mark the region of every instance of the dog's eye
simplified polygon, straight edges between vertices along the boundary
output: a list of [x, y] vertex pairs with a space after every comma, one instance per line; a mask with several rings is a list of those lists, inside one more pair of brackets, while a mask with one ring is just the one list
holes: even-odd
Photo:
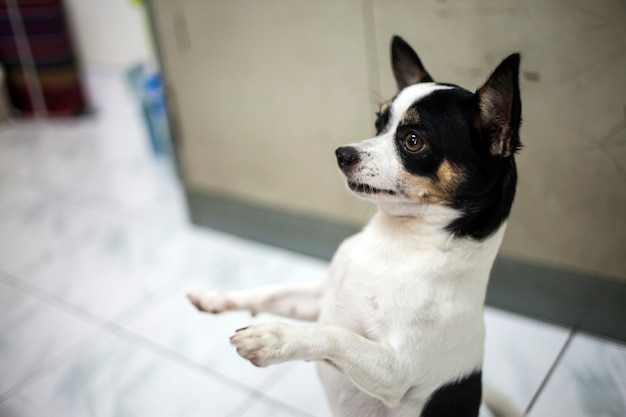
[[403, 142], [404, 147], [408, 152], [415, 153], [419, 152], [424, 149], [425, 143], [423, 139], [414, 133], [409, 133], [405, 135]]

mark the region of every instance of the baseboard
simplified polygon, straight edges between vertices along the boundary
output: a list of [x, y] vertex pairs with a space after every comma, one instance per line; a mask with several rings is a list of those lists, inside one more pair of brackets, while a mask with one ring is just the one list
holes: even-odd
[[338, 245], [347, 237], [357, 232], [360, 228], [326, 220], [279, 211], [264, 207], [253, 205], [217, 195], [202, 194], [192, 192], [187, 194], [187, 200], [192, 222], [196, 224], [301, 253], [329, 261]]
[[[487, 294], [487, 304], [496, 307], [578, 329], [593, 334], [626, 342], [626, 285], [596, 277], [537, 264], [503, 256], [499, 256], [494, 265]], [[324, 219], [298, 215], [255, 205], [217, 195], [189, 192], [187, 196], [192, 222], [196, 224], [305, 254], [322, 259], [329, 260], [341, 241], [358, 231], [358, 227], [329, 221]]]
[[501, 308], [565, 325], [590, 333], [626, 342], [626, 285], [609, 280], [587, 275], [577, 272], [527, 262], [503, 256], [499, 256], [494, 265], [487, 293], [487, 304]]

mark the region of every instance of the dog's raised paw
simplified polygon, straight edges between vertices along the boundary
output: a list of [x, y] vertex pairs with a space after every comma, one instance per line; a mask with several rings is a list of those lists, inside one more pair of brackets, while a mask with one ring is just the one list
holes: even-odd
[[286, 324], [282, 323], [268, 323], [249, 326], [241, 329], [238, 329], [234, 335], [230, 337], [230, 343], [235, 347], [238, 354], [249, 361], [256, 366], [263, 367], [273, 364], [282, 362], [290, 359], [285, 356], [285, 337]]
[[237, 304], [230, 300], [224, 292], [211, 290], [195, 290], [187, 293], [187, 297], [194, 306], [200, 311], [215, 314], [223, 313], [224, 312], [238, 309]]

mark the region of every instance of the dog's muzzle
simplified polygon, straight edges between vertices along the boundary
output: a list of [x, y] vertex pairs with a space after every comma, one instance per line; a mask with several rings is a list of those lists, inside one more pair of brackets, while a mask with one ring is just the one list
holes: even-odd
[[354, 165], [360, 160], [359, 153], [357, 149], [351, 146], [339, 147], [335, 152], [339, 168], [345, 173]]

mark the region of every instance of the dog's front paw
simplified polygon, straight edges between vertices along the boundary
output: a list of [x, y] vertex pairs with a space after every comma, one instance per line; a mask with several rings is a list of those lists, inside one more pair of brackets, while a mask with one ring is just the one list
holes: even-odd
[[220, 291], [208, 290], [196, 290], [187, 293], [187, 297], [196, 308], [200, 311], [216, 314], [228, 311], [237, 310], [239, 307], [234, 301], [230, 300], [226, 293]]
[[249, 361], [256, 366], [263, 367], [274, 364], [283, 362], [291, 359], [288, 354], [289, 350], [287, 335], [289, 324], [276, 323], [252, 325], [238, 330], [230, 339], [231, 344], [235, 347], [238, 354]]

